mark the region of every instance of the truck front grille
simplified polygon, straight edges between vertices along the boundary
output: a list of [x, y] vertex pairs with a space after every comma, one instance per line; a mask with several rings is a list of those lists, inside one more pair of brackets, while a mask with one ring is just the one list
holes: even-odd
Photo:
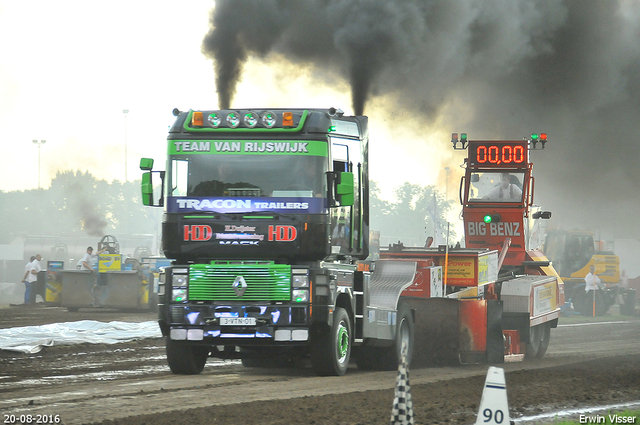
[[[289, 301], [291, 297], [291, 265], [268, 264], [194, 264], [189, 267], [189, 299], [195, 301]], [[234, 283], [240, 276], [246, 284], [243, 293], [238, 294], [234, 288]]]

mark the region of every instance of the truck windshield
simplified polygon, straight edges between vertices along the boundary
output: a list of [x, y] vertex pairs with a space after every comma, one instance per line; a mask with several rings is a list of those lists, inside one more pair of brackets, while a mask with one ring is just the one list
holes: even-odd
[[326, 178], [325, 174], [328, 170], [328, 158], [319, 156], [269, 155], [270, 156], [250, 155], [176, 155], [171, 157], [171, 169], [169, 175], [169, 196], [226, 197], [326, 197]]
[[522, 185], [524, 176], [524, 173], [510, 172], [512, 173], [502, 172], [485, 172], [483, 173], [475, 173], [471, 174], [468, 197], [469, 202], [486, 202], [490, 203], [497, 202], [522, 202], [523, 196], [523, 189]]

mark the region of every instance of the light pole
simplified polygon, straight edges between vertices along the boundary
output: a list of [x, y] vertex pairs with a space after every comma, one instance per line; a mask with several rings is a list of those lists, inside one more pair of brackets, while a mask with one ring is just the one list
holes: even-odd
[[123, 110], [124, 120], [124, 152], [125, 172], [125, 182], [127, 182], [128, 181], [127, 176], [127, 132], [126, 117], [129, 112], [128, 108]]
[[38, 141], [39, 140], [33, 140], [32, 142], [38, 146], [38, 189], [40, 189], [41, 188], [40, 183], [40, 149], [42, 145], [46, 143], [46, 140], [42, 140]]
[[445, 191], [445, 197], [447, 201], [448, 199], [448, 189], [449, 173], [450, 169], [448, 166], [444, 168], [446, 173]]

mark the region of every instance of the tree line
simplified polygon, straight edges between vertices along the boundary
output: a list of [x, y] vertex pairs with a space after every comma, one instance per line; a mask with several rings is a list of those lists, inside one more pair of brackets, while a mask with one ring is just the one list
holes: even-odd
[[0, 192], [0, 243], [9, 243], [18, 236], [44, 234], [65, 234], [74, 233], [100, 237], [106, 234], [153, 234], [157, 225], [157, 215], [155, 209], [142, 206], [139, 180], [124, 182], [117, 180], [110, 182], [95, 177], [90, 172], [72, 171], [57, 172], [48, 189], [35, 189], [22, 191]]
[[[144, 206], [141, 201], [140, 180], [123, 182], [119, 180], [108, 181], [96, 178], [90, 172], [72, 171], [57, 172], [48, 189], [35, 189], [22, 191], [0, 192], [0, 243], [9, 243], [17, 236], [45, 234], [80, 234], [99, 237], [108, 234], [123, 235], [154, 234], [160, 225], [158, 209]], [[422, 246], [429, 236], [446, 234], [446, 214], [452, 207], [452, 202], [447, 200], [432, 186], [423, 186], [406, 182], [394, 190], [395, 200], [391, 201], [382, 199], [379, 186], [372, 181], [370, 192], [370, 228], [379, 231], [383, 241], [400, 240], [407, 246]], [[453, 241], [456, 235], [452, 230], [450, 236]], [[442, 236], [437, 241], [444, 243]]]

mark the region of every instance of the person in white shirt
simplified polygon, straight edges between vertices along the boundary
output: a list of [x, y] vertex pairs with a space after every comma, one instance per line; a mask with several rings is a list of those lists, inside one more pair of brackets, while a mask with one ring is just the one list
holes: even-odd
[[37, 287], [36, 289], [38, 271], [39, 273], [42, 269], [40, 263], [40, 261], [42, 258], [40, 254], [37, 254], [34, 260], [30, 263], [29, 268], [29, 272], [26, 276], [26, 280], [30, 289], [29, 290], [29, 300], [28, 304], [35, 304], [35, 301], [37, 293]]
[[90, 245], [86, 251], [83, 257], [78, 263], [80, 270], [87, 271], [93, 271], [93, 266], [95, 262], [95, 258], [100, 254], [106, 251], [108, 249], [104, 249], [100, 251], [93, 255], [93, 249]]
[[585, 284], [586, 282], [585, 291], [587, 292], [593, 290], [598, 290], [599, 288], [598, 284], [602, 283], [601, 282], [601, 279], [594, 273], [595, 269], [594, 265], [590, 265], [590, 271], [585, 277]]
[[30, 273], [31, 269], [31, 265], [34, 260], [35, 260], [36, 256], [31, 256], [29, 261], [25, 266], [25, 272], [22, 281], [25, 285], [24, 304], [27, 305], [31, 302], [30, 301], [31, 285], [29, 281], [27, 281], [27, 278]]
[[522, 199], [522, 190], [516, 185], [511, 183], [511, 175], [508, 173], [501, 173], [501, 184], [493, 189], [485, 198], [493, 200], [517, 202]]

